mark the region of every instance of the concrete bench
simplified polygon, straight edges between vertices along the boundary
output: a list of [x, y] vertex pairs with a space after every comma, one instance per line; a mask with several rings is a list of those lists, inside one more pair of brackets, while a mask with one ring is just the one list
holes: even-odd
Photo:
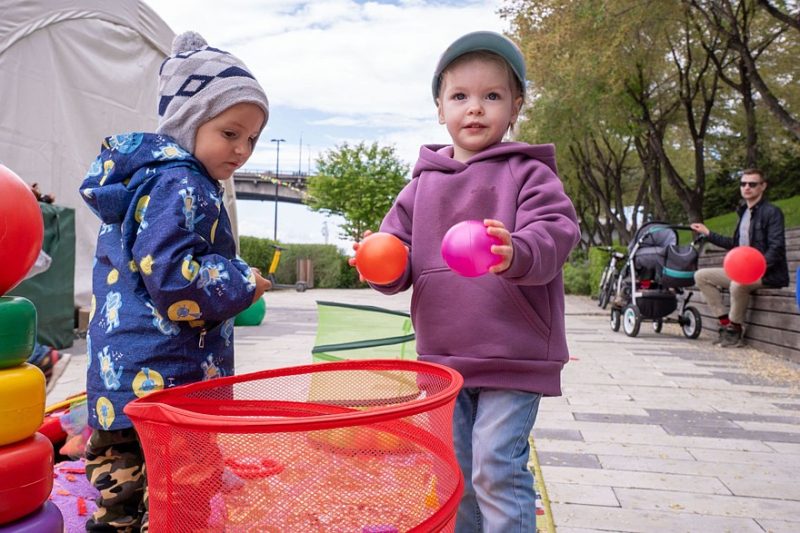
[[[745, 344], [766, 352], [786, 357], [800, 364], [800, 317], [796, 293], [796, 275], [800, 262], [800, 228], [793, 228], [786, 231], [786, 242], [790, 281], [790, 286], [780, 289], [761, 289], [753, 293], [746, 318], [744, 339]], [[696, 287], [691, 287], [694, 293], [692, 300], [703, 318], [703, 334], [716, 336], [718, 325], [717, 318], [711, 314], [703, 296]], [[727, 251], [708, 243], [699, 261], [699, 268], [722, 267], [724, 257]], [[729, 305], [729, 296], [726, 291], [724, 298], [725, 303]]]

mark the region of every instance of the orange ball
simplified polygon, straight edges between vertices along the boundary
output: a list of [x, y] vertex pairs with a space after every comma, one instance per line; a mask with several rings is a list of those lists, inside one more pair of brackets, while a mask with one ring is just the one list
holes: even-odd
[[370, 235], [363, 239], [358, 248], [355, 255], [356, 270], [368, 281], [377, 284], [387, 284], [396, 280], [402, 275], [406, 267], [408, 259], [408, 254], [402, 242], [392, 234], [378, 232]]

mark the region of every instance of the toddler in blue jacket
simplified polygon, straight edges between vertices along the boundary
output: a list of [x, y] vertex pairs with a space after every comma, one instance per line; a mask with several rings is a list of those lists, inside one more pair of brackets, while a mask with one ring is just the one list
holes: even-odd
[[[130, 133], [106, 138], [80, 189], [84, 200], [101, 221], [94, 264], [90, 322], [87, 337], [88, 356], [87, 381], [89, 424], [94, 429], [86, 448], [86, 475], [101, 494], [97, 510], [87, 523], [87, 531], [148, 531], [145, 462], [135, 429], [122, 410], [128, 402], [156, 390], [232, 374], [234, 370], [233, 336], [235, 316], [263, 296], [270, 282], [236, 256], [236, 244], [224, 202], [222, 183], [247, 161], [269, 117], [268, 100], [260, 84], [241, 61], [229, 53], [209, 46], [199, 33], [187, 32], [176, 37], [171, 56], [164, 61], [159, 72], [159, 124], [156, 133]], [[222, 477], [220, 462], [210, 460], [207, 475]]]

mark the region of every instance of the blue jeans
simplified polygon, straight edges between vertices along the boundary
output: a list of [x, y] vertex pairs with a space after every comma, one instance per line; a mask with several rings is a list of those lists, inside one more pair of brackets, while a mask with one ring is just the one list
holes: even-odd
[[457, 397], [454, 410], [453, 432], [456, 455], [465, 480], [465, 489], [457, 514], [455, 533], [536, 533], [535, 491], [533, 485], [533, 477], [527, 467], [530, 452], [529, 437], [537, 415], [541, 394], [521, 391], [480, 388], [463, 388]]

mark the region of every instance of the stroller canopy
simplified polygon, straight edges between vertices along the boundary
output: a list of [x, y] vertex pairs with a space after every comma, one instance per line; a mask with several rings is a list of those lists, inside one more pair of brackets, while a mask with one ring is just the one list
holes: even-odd
[[628, 245], [628, 254], [632, 253], [637, 244], [641, 247], [651, 246], [655, 247], [664, 248], [678, 243], [678, 235], [674, 227], [664, 222], [653, 221], [646, 223], [637, 230], [635, 237]]

